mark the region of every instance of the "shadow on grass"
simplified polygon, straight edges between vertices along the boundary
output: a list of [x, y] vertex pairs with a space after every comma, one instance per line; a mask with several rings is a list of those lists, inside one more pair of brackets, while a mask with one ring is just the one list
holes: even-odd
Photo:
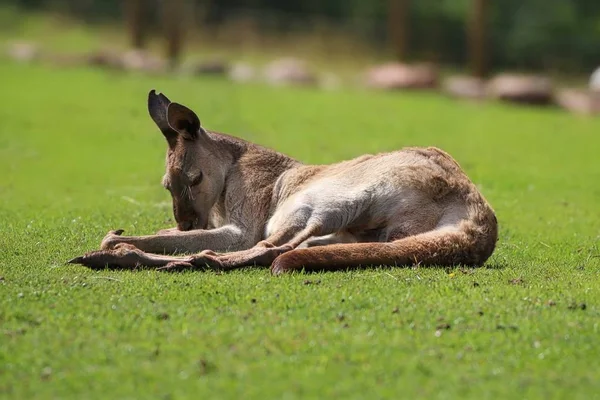
[[502, 270], [506, 268], [506, 265], [499, 263], [491, 263], [480, 267], [476, 267], [460, 265], [452, 266], [441, 266], [437, 265], [421, 266], [408, 265], [404, 266], [400, 265], [394, 266], [378, 265], [380, 266], [368, 266], [348, 267], [341, 269], [329, 270], [325, 269], [317, 270], [302, 270], [294, 271], [293, 273], [310, 275], [311, 274], [317, 274], [326, 272], [329, 273], [343, 273], [361, 271], [376, 271], [391, 272], [395, 270], [404, 270], [411, 269], [416, 271], [421, 270], [441, 270], [447, 273], [451, 273], [455, 271], [461, 271], [465, 273], [472, 273], [480, 269], [487, 270]]
[[[421, 269], [436, 270], [444, 270], [448, 273], [458, 270], [463, 272], [468, 271], [474, 272], [479, 269], [492, 270], [504, 270], [507, 263], [495, 261], [487, 263], [480, 267], [475, 267], [458, 264], [454, 266], [432, 265], [423, 266], [421, 265], [382, 265], [360, 266], [354, 266], [332, 269], [304, 269], [304, 268], [284, 273], [287, 274], [300, 274], [304, 275], [315, 274], [326, 272], [335, 273], [344, 273], [354, 271], [375, 271], [379, 270], [392, 271], [396, 269], [412, 269], [417, 270]], [[86, 265], [82, 265], [86, 268], [97, 270], [147, 271], [152, 270], [168, 273], [195, 272], [212, 272], [219, 275], [229, 273], [235, 271], [259, 271], [270, 270], [270, 266], [248, 266], [227, 270], [220, 269], [207, 266], [193, 265], [184, 263], [174, 268], [168, 269], [160, 269], [139, 265], [133, 268], [108, 263], [103, 266], [98, 265], [94, 266]], [[73, 259], [68, 263], [79, 263], [79, 259]]]

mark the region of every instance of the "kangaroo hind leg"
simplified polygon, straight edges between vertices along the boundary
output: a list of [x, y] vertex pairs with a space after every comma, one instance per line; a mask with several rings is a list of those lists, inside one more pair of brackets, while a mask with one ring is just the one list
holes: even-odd
[[248, 266], [258, 265], [263, 266], [270, 266], [275, 259], [280, 255], [298, 247], [310, 238], [332, 234], [344, 229], [344, 227], [330, 221], [341, 221], [341, 218], [334, 218], [315, 211], [315, 207], [308, 201], [299, 201], [282, 208], [273, 215], [268, 225], [269, 234], [266, 239], [258, 243], [252, 249], [229, 253], [214, 257], [222, 269], [233, 269]]
[[[274, 232], [275, 233], [259, 243], [251, 249], [219, 255], [210, 256], [221, 269], [230, 270], [243, 267], [259, 265], [262, 266], [270, 266], [273, 261], [280, 255], [286, 252], [294, 249], [307, 239], [320, 233], [320, 226], [316, 224], [312, 224], [298, 231], [290, 228]], [[173, 267], [177, 266], [173, 263]]]

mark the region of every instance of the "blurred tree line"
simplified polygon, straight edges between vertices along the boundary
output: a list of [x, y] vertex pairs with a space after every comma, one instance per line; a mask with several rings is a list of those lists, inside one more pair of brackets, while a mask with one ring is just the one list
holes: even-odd
[[[394, 50], [407, 59], [439, 61], [448, 64], [464, 66], [468, 56], [467, 29], [475, 2], [471, 0], [402, 0], [407, 5], [404, 16], [398, 8], [394, 18], [390, 19], [395, 0], [142, 0], [151, 6], [144, 6], [148, 18], [160, 21], [159, 14], [182, 1], [189, 14], [194, 16], [193, 23], [209, 29], [234, 18], [251, 18], [263, 33], [276, 33], [291, 29], [309, 32], [316, 21], [343, 29], [379, 48], [394, 48], [394, 35], [402, 34], [405, 44]], [[549, 69], [567, 72], [587, 72], [600, 65], [600, 0], [489, 0], [486, 8], [486, 46], [489, 62], [494, 68]], [[0, 4], [15, 5], [24, 9], [61, 11], [90, 22], [121, 19], [127, 11], [124, 0], [0, 0]], [[401, 33], [393, 32], [398, 19], [405, 22]]]

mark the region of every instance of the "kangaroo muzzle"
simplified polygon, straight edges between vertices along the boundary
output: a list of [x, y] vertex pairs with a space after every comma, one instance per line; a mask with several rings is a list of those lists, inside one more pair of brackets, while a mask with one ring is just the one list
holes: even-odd
[[174, 198], [173, 201], [173, 212], [177, 225], [178, 230], [183, 231], [188, 231], [199, 227], [201, 219], [197, 214], [193, 208], [192, 205]]
[[188, 231], [192, 229], [193, 227], [193, 222], [191, 221], [183, 221], [177, 223], [178, 230], [183, 231]]

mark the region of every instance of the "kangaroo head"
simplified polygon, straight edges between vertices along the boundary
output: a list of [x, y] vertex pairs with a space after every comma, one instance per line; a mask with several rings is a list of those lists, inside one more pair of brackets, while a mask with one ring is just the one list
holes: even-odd
[[170, 102], [167, 97], [152, 90], [149, 94], [148, 101], [148, 109], [151, 117], [157, 125], [167, 140], [168, 146], [166, 161], [166, 172], [163, 178], [163, 186], [171, 193], [174, 216], [179, 230], [206, 229], [210, 210], [215, 204], [223, 190], [229, 157], [225, 149], [219, 146], [201, 126], [199, 118], [192, 110], [178, 103]]

